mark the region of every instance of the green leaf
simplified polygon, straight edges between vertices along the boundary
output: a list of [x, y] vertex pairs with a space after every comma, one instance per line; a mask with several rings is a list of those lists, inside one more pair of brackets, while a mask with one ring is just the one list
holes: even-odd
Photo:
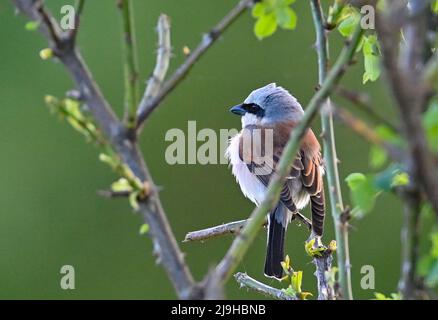
[[261, 16], [257, 21], [254, 27], [254, 32], [257, 37], [257, 38], [262, 39], [270, 36], [276, 31], [277, 27], [277, 22], [275, 13], [271, 13], [266, 15]]
[[139, 205], [137, 199], [139, 195], [139, 192], [135, 191], [137, 192], [132, 192], [129, 196], [129, 202], [132, 208], [136, 211], [139, 209]]
[[409, 184], [409, 176], [408, 174], [404, 172], [400, 172], [400, 173], [395, 174], [392, 180], [391, 186], [394, 187], [396, 187], [405, 186]]
[[437, 285], [438, 283], [438, 260], [435, 260], [434, 264], [433, 264], [431, 269], [429, 272], [429, 273], [426, 278], [426, 282], [428, 286], [433, 287]]
[[284, 29], [288, 29], [292, 30], [296, 28], [297, 22], [297, 16], [294, 10], [289, 7], [282, 7], [276, 11], [276, 16], [277, 22], [280, 27]]
[[263, 2], [259, 2], [255, 4], [252, 9], [252, 16], [255, 18], [259, 18], [265, 14], [266, 10], [266, 4]]
[[124, 178], [120, 178], [120, 179], [111, 184], [111, 190], [115, 192], [130, 192], [133, 190], [131, 185], [130, 185], [128, 180]]
[[374, 82], [379, 78], [381, 73], [380, 64], [380, 58], [378, 54], [377, 45], [377, 37], [374, 35], [372, 35], [364, 38], [363, 49], [364, 59], [365, 71], [363, 77], [363, 82], [364, 84], [370, 81]]
[[409, 176], [405, 173], [403, 168], [399, 165], [390, 165], [389, 167], [378, 174], [374, 177], [375, 184], [380, 190], [385, 191], [391, 191], [394, 187], [407, 185], [409, 182]]
[[430, 147], [434, 152], [438, 152], [438, 104], [435, 100], [428, 109], [423, 116], [423, 125], [425, 129], [428, 141]]
[[300, 293], [302, 291], [301, 289], [303, 273], [302, 271], [293, 272], [293, 273], [291, 277], [291, 285], [293, 289], [296, 293]]
[[347, 37], [351, 36], [357, 24], [359, 23], [360, 19], [360, 15], [355, 11], [350, 8], [344, 8], [343, 12], [340, 19], [341, 21], [338, 26], [338, 30], [341, 34], [342, 36]]
[[33, 31], [37, 30], [40, 24], [40, 22], [38, 21], [30, 21], [25, 24], [25, 29], [28, 31]]
[[140, 235], [142, 235], [146, 234], [149, 230], [149, 226], [148, 224], [144, 224], [142, 225], [141, 226], [139, 232]]
[[378, 146], [374, 145], [372, 145], [370, 151], [369, 158], [370, 166], [375, 169], [377, 169], [383, 166], [386, 162], [388, 158], [386, 151], [382, 148]]
[[375, 129], [375, 133], [382, 139], [387, 141], [397, 146], [402, 147], [403, 147], [404, 143], [404, 142], [401, 137], [390, 128], [386, 126], [382, 125], [381, 126], [377, 126]]
[[350, 188], [352, 201], [356, 208], [356, 214], [358, 210], [358, 213], [363, 215], [371, 211], [375, 204], [375, 200], [377, 195], [379, 191], [375, 186], [374, 182], [372, 178], [359, 173], [354, 173], [347, 176], [346, 180]]
[[363, 184], [364, 181], [366, 181], [366, 177], [364, 174], [358, 173], [352, 173], [345, 179], [349, 186], [351, 190], [357, 190], [358, 187]]
[[432, 10], [434, 13], [438, 13], [438, 0], [435, 0], [432, 5]]

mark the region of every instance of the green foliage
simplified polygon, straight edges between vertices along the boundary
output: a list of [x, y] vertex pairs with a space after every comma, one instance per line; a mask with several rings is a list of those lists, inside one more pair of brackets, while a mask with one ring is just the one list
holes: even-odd
[[432, 4], [432, 10], [434, 13], [438, 13], [438, 0], [434, 0]]
[[438, 232], [434, 231], [430, 236], [431, 243], [431, 247], [428, 253], [422, 257], [419, 263], [418, 267], [418, 271], [421, 276], [425, 278], [425, 283], [430, 287], [435, 287], [438, 283]]
[[369, 161], [370, 165], [373, 169], [377, 169], [380, 168], [387, 162], [388, 156], [385, 150], [379, 146], [375, 145], [372, 145], [370, 149], [369, 157]]
[[438, 152], [438, 102], [435, 100], [430, 106], [423, 116], [423, 124], [427, 137], [429, 146], [433, 152]]
[[149, 225], [147, 224], [142, 224], [139, 231], [139, 234], [142, 235], [146, 234], [149, 230]]
[[28, 31], [33, 31], [37, 30], [40, 24], [39, 21], [30, 21], [25, 24], [25, 29]]
[[[358, 47], [358, 51], [362, 50], [364, 58], [364, 65], [363, 84], [365, 84], [369, 81], [373, 82], [379, 79], [381, 73], [380, 62], [380, 50], [376, 34], [374, 33], [367, 36], [363, 36]], [[343, 37], [351, 37], [356, 25], [360, 23], [361, 15], [353, 6], [345, 6], [340, 14], [337, 22], [338, 30]]]
[[391, 191], [393, 188], [407, 185], [409, 182], [409, 177], [400, 166], [394, 165], [390, 165], [388, 168], [381, 172], [376, 174], [372, 174], [352, 173], [345, 179], [350, 189], [351, 199], [354, 207], [351, 213], [353, 217], [360, 218], [367, 213], [368, 213], [374, 208], [377, 197], [383, 192]]
[[371, 35], [369, 36], [364, 36], [363, 46], [363, 50], [365, 70], [363, 77], [363, 82], [364, 84], [370, 81], [375, 82], [380, 76], [381, 71], [380, 68], [380, 56], [378, 52], [378, 44], [376, 35]]
[[85, 114], [81, 109], [80, 101], [68, 98], [61, 100], [47, 94], [45, 101], [52, 113], [57, 114], [61, 119], [65, 119], [74, 129], [85, 137], [87, 141], [96, 143], [103, 151], [99, 156], [99, 160], [110, 166], [112, 170], [116, 172], [121, 178], [111, 185], [111, 190], [115, 192], [120, 192], [125, 191], [129, 192], [129, 201], [134, 210], [138, 210], [138, 199], [143, 199], [149, 194], [148, 185], [141, 182], [135, 175], [128, 166], [124, 164], [105, 138], [97, 128], [92, 119]]
[[279, 27], [283, 29], [287, 29], [292, 30], [296, 28], [297, 20], [297, 16], [295, 12], [291, 7], [291, 4], [295, 2], [295, 0], [264, 0], [255, 4], [252, 10], [252, 14], [257, 20], [254, 26], [254, 32], [258, 39], [262, 39], [271, 36], [277, 29]]
[[296, 297], [302, 300], [306, 300], [306, 298], [313, 295], [309, 292], [302, 292], [302, 287], [303, 271], [294, 271], [291, 265], [290, 257], [286, 254], [285, 260], [281, 264], [283, 269], [286, 275], [281, 281], [287, 281], [289, 284], [287, 288], [281, 290], [285, 293], [293, 297]]
[[399, 293], [391, 293], [389, 298], [385, 295], [381, 293], [376, 292], [375, 294], [374, 292], [375, 298], [374, 300], [402, 300], [401, 294]]

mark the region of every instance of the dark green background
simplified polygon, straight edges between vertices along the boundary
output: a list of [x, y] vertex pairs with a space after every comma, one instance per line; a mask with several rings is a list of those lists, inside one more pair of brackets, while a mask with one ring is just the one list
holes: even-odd
[[[119, 298], [152, 299], [175, 298], [172, 287], [161, 267], [155, 265], [150, 239], [138, 235], [141, 219], [134, 215], [124, 200], [109, 201], [96, 196], [96, 190], [107, 187], [117, 177], [97, 160], [98, 151], [64, 123], [50, 115], [43, 102], [44, 94], [61, 96], [73, 86], [61, 65], [41, 60], [37, 52], [47, 45], [38, 33], [24, 30], [25, 18], [16, 15], [9, 1], [1, 0], [0, 6], [0, 298]], [[228, 113], [228, 107], [243, 100], [252, 89], [274, 81], [290, 90], [305, 106], [314, 92], [317, 81], [316, 56], [313, 48], [314, 32], [308, 2], [299, 1], [294, 5], [299, 18], [296, 31], [279, 31], [273, 36], [260, 42], [253, 34], [253, 19], [248, 11], [231, 27], [196, 65], [190, 75], [162, 104], [149, 120], [141, 138], [141, 148], [156, 182], [163, 187], [161, 198], [177, 239], [182, 240], [188, 231], [247, 217], [254, 206], [241, 193], [226, 165], [167, 165], [163, 156], [168, 143], [164, 141], [166, 131], [174, 127], [187, 131], [187, 120], [196, 120], [198, 128], [240, 128], [239, 119]], [[396, 291], [399, 269], [401, 207], [394, 196], [385, 195], [379, 199], [374, 212], [362, 220], [353, 222], [350, 242], [354, 291], [356, 298], [371, 298], [374, 291], [388, 293]], [[154, 66], [156, 45], [155, 25], [160, 12], [171, 16], [173, 53], [170, 72], [184, 60], [182, 49], [185, 45], [193, 49], [202, 37], [237, 1], [165, 0], [138, 1], [134, 2], [142, 80], [147, 78]], [[120, 19], [113, 0], [87, 1], [79, 41], [81, 49], [102, 90], [120, 115], [123, 97], [123, 74], [120, 47]], [[341, 126], [337, 126], [338, 151], [341, 162], [340, 171], [342, 181], [351, 172], [368, 172], [368, 145]], [[195, 277], [199, 280], [224, 254], [232, 238], [224, 238], [203, 243], [180, 244]], [[287, 250], [296, 269], [305, 270], [303, 289], [315, 293], [315, 280], [310, 258], [305, 254], [303, 244], [308, 235], [306, 229], [293, 224], [288, 231]], [[383, 82], [361, 86], [363, 67], [361, 58], [342, 82], [348, 87], [369, 92], [377, 111], [389, 117], [393, 111]], [[266, 238], [262, 232], [238, 269], [261, 280]], [[76, 289], [71, 291], [60, 290], [60, 267], [67, 264], [74, 265], [76, 272]], [[362, 290], [360, 284], [362, 265], [373, 265], [376, 271], [376, 290]], [[230, 281], [227, 292], [229, 298], [256, 298], [260, 296], [239, 289], [234, 281]], [[325, 242], [334, 238], [331, 218], [328, 214]], [[59, 12], [59, 7], [69, 1], [47, 1], [54, 12]], [[334, 45], [331, 51], [333, 59], [340, 49]], [[345, 202], [349, 202], [348, 191], [343, 183]], [[340, 37], [335, 33], [330, 37], [339, 45]], [[313, 125], [319, 133], [319, 120]]]

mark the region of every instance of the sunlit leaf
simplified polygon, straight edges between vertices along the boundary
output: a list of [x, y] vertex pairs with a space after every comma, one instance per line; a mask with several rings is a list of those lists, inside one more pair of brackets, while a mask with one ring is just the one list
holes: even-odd
[[277, 24], [276, 17], [275, 13], [269, 13], [271, 14], [264, 15], [259, 18], [256, 23], [254, 27], [254, 31], [256, 36], [260, 39], [266, 38], [267, 37], [271, 35], [275, 32], [277, 28]]
[[276, 16], [278, 25], [282, 28], [285, 29], [290, 29], [292, 30], [296, 28], [297, 22], [297, 16], [294, 10], [293, 10], [289, 7], [285, 7], [276, 11]]
[[25, 24], [25, 29], [28, 31], [33, 31], [37, 30], [40, 24], [39, 21], [30, 21]]
[[149, 230], [149, 226], [148, 224], [144, 224], [142, 225], [141, 226], [139, 232], [140, 235], [142, 235], [146, 234]]
[[369, 158], [370, 166], [375, 169], [377, 169], [383, 166], [386, 162], [388, 158], [386, 151], [382, 148], [378, 146], [374, 145], [372, 145], [370, 151]]

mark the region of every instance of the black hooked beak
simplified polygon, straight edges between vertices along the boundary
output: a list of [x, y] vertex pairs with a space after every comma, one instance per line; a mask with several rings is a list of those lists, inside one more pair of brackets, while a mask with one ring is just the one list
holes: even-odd
[[244, 108], [242, 104], [238, 105], [237, 105], [231, 108], [229, 111], [234, 114], [242, 116], [246, 114], [247, 112]]

